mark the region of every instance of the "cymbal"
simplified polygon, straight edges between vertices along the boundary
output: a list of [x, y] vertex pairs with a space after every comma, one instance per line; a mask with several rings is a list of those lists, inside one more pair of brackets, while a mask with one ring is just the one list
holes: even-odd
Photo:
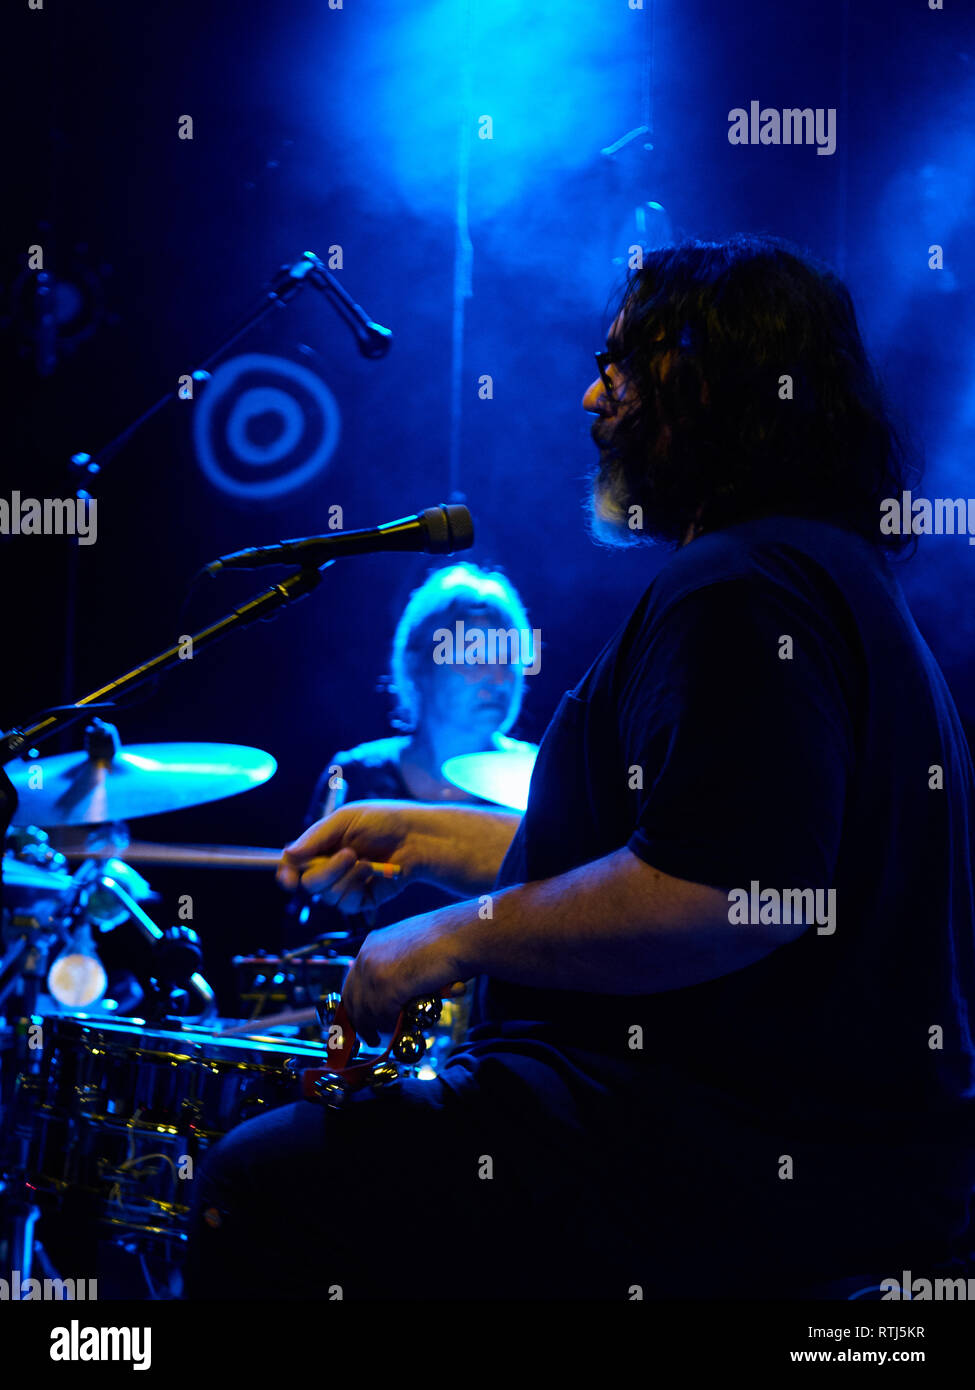
[[530, 782], [538, 748], [530, 747], [523, 749], [490, 751], [456, 756], [445, 761], [442, 767], [443, 775], [452, 783], [470, 794], [514, 810], [523, 811], [527, 808]]
[[20, 798], [12, 823], [48, 827], [124, 821], [193, 806], [235, 795], [265, 782], [276, 772], [276, 760], [264, 750], [243, 745], [216, 743], [161, 743], [124, 745], [110, 757], [93, 757], [83, 751], [49, 757], [6, 768]]

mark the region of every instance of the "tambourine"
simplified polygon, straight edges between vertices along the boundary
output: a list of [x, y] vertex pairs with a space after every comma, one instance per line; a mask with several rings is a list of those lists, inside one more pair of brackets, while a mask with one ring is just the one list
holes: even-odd
[[366, 1086], [378, 1087], [396, 1080], [400, 1074], [397, 1064], [414, 1067], [424, 1056], [427, 1046], [424, 1031], [436, 1025], [442, 1013], [442, 1000], [436, 996], [421, 996], [407, 1003], [398, 1016], [391, 1043], [383, 1053], [357, 1062], [361, 1044], [338, 993], [330, 993], [316, 1005], [319, 1021], [328, 1034], [327, 1046], [335, 1058], [329, 1068], [305, 1069], [300, 1077], [303, 1098], [338, 1105], [346, 1094]]

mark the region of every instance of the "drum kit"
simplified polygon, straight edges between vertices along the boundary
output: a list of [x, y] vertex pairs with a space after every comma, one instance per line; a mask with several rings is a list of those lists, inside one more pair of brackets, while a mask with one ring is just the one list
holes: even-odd
[[[120, 1282], [132, 1295], [131, 1261], [148, 1297], [177, 1297], [188, 1230], [190, 1180], [210, 1145], [243, 1121], [300, 1097], [335, 1106], [361, 1085], [383, 1085], [403, 1074], [429, 1078], [466, 1027], [466, 1000], [421, 999], [407, 1005], [385, 1050], [371, 1055], [363, 1049], [341, 1004], [341, 988], [356, 946], [342, 930], [280, 955], [235, 957], [240, 1017], [223, 1019], [204, 975], [199, 938], [187, 925], [161, 929], [147, 910], [160, 899], [134, 864], [267, 869], [277, 864], [281, 851], [246, 846], [166, 845], [130, 839], [128, 821], [233, 795], [266, 782], [277, 768], [273, 757], [257, 748], [208, 742], [121, 746], [115, 727], [96, 718], [86, 730], [83, 751], [41, 758], [8, 771], [19, 798], [2, 857], [2, 958], [0, 962], [0, 1246], [6, 1245], [7, 1263], [27, 1278], [32, 1267], [57, 1276], [67, 1261], [94, 1261], [100, 1274], [124, 1261]], [[504, 796], [500, 752], [482, 769], [468, 768], [465, 789], [481, 787], [496, 802]], [[509, 778], [509, 804], [519, 804], [524, 768]]]

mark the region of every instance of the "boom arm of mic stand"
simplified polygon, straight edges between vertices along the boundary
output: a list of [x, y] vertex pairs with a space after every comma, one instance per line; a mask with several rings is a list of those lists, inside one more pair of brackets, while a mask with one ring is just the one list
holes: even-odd
[[[193, 375], [207, 372], [214, 362], [251, 329], [257, 325], [275, 308], [283, 308], [290, 303], [307, 279], [331, 298], [340, 315], [356, 336], [364, 357], [383, 357], [392, 340], [392, 331], [373, 323], [314, 253], [306, 252], [295, 264], [284, 266], [276, 273], [256, 309], [246, 314], [215, 349], [193, 368]], [[176, 392], [170, 389], [93, 456], [81, 451], [71, 457], [72, 475], [98, 473], [102, 465], [113, 459], [136, 433], [168, 403], [176, 398]]]
[[373, 360], [386, 355], [392, 343], [393, 337], [392, 331], [372, 321], [361, 307], [352, 298], [319, 258], [311, 253], [305, 253], [311, 264], [309, 279], [312, 284], [329, 298], [339, 315], [355, 335], [362, 355]]
[[[110, 702], [178, 665], [185, 665], [186, 643], [184, 639], [75, 702], [50, 711], [24, 728], [17, 728], [0, 737], [0, 766], [4, 765], [33, 746], [74, 722], [80, 712], [94, 704]], [[274, 617], [281, 608], [311, 592], [320, 582], [323, 572], [336, 562], [329, 561], [319, 567], [304, 567], [280, 582], [263, 591], [213, 624], [190, 637], [190, 649], [194, 652], [217, 641], [235, 629], [259, 620]]]

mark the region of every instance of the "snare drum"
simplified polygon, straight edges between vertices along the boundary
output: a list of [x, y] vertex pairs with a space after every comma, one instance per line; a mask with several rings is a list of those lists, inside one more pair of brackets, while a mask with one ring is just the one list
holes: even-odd
[[42, 1045], [36, 1070], [19, 1078], [18, 1128], [28, 1141], [27, 1180], [30, 1188], [51, 1198], [86, 1196], [94, 1218], [120, 1236], [144, 1235], [180, 1241], [187, 1239], [185, 1225], [196, 1168], [207, 1148], [231, 1128], [260, 1113], [299, 1098], [300, 1071], [326, 1065], [326, 1047], [306, 1042], [221, 1037], [199, 1026], [168, 1030], [146, 1027], [137, 1019], [103, 1020], [84, 1015], [53, 1015], [42, 1018]]

